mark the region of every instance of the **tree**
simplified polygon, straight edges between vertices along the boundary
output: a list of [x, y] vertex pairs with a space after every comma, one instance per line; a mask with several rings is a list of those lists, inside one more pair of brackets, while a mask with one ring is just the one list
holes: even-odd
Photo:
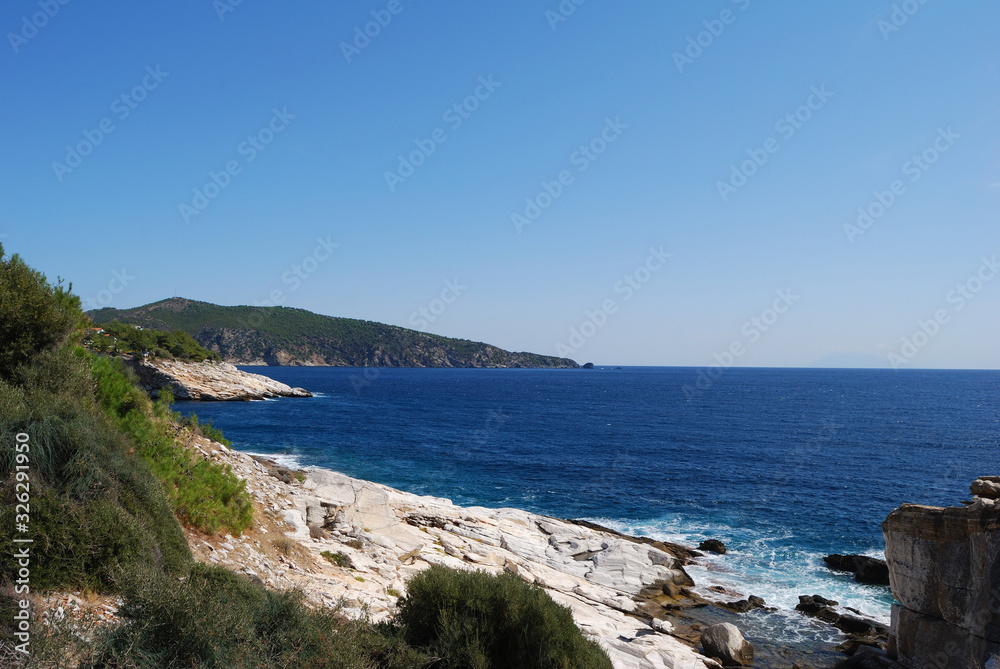
[[16, 253], [7, 259], [0, 243], [0, 379], [9, 379], [17, 368], [45, 351], [56, 348], [66, 342], [82, 322], [83, 317], [79, 298], [71, 293], [72, 285], [64, 287], [61, 279], [54, 285], [50, 284], [44, 274], [27, 266]]

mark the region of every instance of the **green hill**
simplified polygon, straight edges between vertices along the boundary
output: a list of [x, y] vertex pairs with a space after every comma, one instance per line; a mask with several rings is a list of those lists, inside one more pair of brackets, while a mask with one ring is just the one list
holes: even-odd
[[375, 322], [319, 315], [305, 310], [282, 307], [221, 306], [180, 298], [172, 298], [140, 307], [124, 310], [106, 308], [87, 312], [94, 323], [105, 324], [115, 320], [157, 330], [186, 332], [208, 350], [219, 353], [223, 360], [236, 364], [358, 366], [391, 367], [572, 368], [579, 367], [573, 360], [522, 352], [514, 353], [487, 344], [439, 336]]

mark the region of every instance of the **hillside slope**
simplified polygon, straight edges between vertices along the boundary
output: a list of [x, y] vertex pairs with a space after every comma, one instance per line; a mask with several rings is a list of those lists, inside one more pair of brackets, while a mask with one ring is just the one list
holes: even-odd
[[191, 335], [205, 348], [219, 353], [225, 362], [244, 365], [300, 365], [412, 367], [556, 368], [575, 368], [579, 365], [572, 360], [529, 353], [513, 353], [487, 344], [433, 335], [375, 322], [318, 315], [305, 310], [282, 307], [221, 306], [180, 298], [172, 298], [140, 307], [124, 310], [106, 308], [87, 312], [94, 322], [102, 324], [115, 320], [157, 330], [181, 330]]

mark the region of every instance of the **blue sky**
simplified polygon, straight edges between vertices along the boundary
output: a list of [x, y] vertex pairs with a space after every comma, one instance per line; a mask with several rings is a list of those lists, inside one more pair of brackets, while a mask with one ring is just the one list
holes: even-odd
[[522, 2], [433, 3], [410, 0], [341, 3], [210, 0], [147, 3], [11, 0], [0, 11], [5, 158], [0, 166], [0, 242], [51, 276], [64, 276], [90, 305], [128, 308], [176, 295], [228, 305], [276, 302], [325, 314], [374, 320], [600, 364], [999, 368], [1000, 280], [994, 281], [1000, 205], [1000, 52], [996, 45], [1000, 8], [995, 3], [723, 1], [694, 3]]

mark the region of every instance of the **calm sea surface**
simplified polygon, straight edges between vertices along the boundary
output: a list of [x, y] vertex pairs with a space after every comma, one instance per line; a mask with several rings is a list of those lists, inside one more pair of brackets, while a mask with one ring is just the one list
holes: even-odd
[[[731, 552], [690, 570], [701, 590], [715, 584], [760, 597], [790, 613], [771, 635], [805, 638], [816, 630], [791, 610], [800, 594], [821, 594], [887, 621], [891, 596], [886, 588], [863, 586], [823, 568], [821, 557], [832, 552], [882, 555], [881, 521], [902, 502], [952, 506], [969, 497], [968, 485], [975, 476], [1000, 473], [1000, 372], [844, 370], [730, 369], [697, 396], [687, 397], [683, 389], [699, 380], [692, 368], [599, 368], [592, 370], [375, 369], [270, 367], [246, 369], [313, 392], [317, 397], [248, 403], [179, 403], [178, 409], [213, 421], [240, 450], [275, 456], [289, 464], [325, 467], [416, 493], [447, 497], [462, 505], [511, 506], [559, 517], [590, 519], [624, 531], [693, 544], [710, 537], [723, 540]], [[762, 615], [755, 625], [773, 626]]]

